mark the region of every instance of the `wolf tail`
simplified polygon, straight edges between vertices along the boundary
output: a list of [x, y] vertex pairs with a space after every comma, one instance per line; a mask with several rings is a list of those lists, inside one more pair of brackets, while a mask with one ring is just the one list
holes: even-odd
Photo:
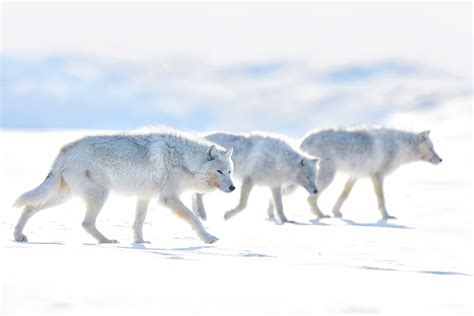
[[38, 206], [46, 203], [53, 199], [60, 194], [63, 189], [67, 189], [67, 184], [64, 180], [62, 176], [62, 171], [58, 170], [54, 170], [54, 166], [53, 168], [43, 182], [37, 187], [31, 190], [24, 193], [15, 201], [13, 205], [14, 207], [29, 206]]

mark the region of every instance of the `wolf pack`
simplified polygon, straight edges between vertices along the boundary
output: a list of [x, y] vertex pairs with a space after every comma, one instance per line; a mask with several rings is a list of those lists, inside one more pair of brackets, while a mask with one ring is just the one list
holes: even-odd
[[[442, 160], [435, 151], [429, 131], [415, 132], [379, 127], [327, 129], [307, 133], [298, 146], [285, 136], [262, 132], [238, 133], [217, 132], [204, 135], [198, 135], [165, 128], [155, 128], [111, 135], [87, 136], [62, 147], [44, 181], [37, 187], [21, 195], [14, 203], [14, 207], [24, 207], [14, 231], [14, 240], [20, 242], [29, 241], [23, 231], [29, 219], [38, 212], [64, 203], [74, 196], [80, 196], [85, 202], [86, 210], [82, 225], [85, 231], [101, 243], [116, 243], [97, 230], [96, 220], [110, 193], [115, 192], [136, 197], [136, 210], [133, 225], [133, 239], [135, 243], [145, 243], [143, 227], [150, 201], [156, 197], [162, 205], [187, 222], [204, 243], [214, 243], [219, 239], [207, 232], [201, 221], [207, 218], [203, 195], [214, 190], [219, 190], [229, 193], [236, 189], [234, 179], [240, 179], [240, 198], [237, 205], [224, 213], [225, 220], [229, 220], [246, 209], [252, 189], [256, 186], [268, 187], [272, 193], [266, 215], [277, 224], [290, 222], [284, 212], [283, 197], [301, 186], [307, 193], [307, 200], [312, 217], [318, 219], [330, 216], [318, 206], [319, 197], [333, 181], [337, 173], [347, 174], [347, 181], [332, 210], [332, 217], [342, 217], [341, 208], [358, 179], [371, 178], [382, 219], [396, 219], [386, 209], [383, 183], [385, 178], [400, 166], [417, 161], [439, 164]], [[181, 196], [184, 191], [192, 192], [191, 210], [182, 200]]]

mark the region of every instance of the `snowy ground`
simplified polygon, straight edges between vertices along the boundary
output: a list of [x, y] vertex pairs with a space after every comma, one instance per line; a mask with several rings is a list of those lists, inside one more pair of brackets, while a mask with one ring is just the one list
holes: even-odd
[[[11, 207], [12, 202], [21, 193], [39, 184], [44, 177], [60, 145], [91, 131], [2, 131], [0, 243], [2, 254], [2, 314], [9, 315], [314, 315], [352, 314], [415, 315], [472, 315], [472, 223], [471, 136], [468, 116], [460, 123], [442, 111], [427, 118], [439, 123], [433, 127], [432, 135], [438, 152], [444, 160], [440, 166], [418, 163], [401, 168], [386, 181], [386, 188], [389, 212], [397, 216], [399, 220], [380, 221], [370, 183], [365, 180], [357, 184], [343, 209], [345, 218], [313, 221], [302, 190], [285, 199], [287, 217], [298, 223], [278, 226], [264, 219], [269, 192], [261, 188], [252, 193], [248, 209], [228, 222], [223, 221], [223, 213], [237, 202], [238, 192], [232, 194], [216, 193], [205, 196], [209, 217], [205, 224], [209, 232], [221, 238], [216, 244], [207, 245], [198, 240], [188, 226], [156, 203], [152, 205], [144, 228], [145, 238], [153, 243], [145, 245], [133, 244], [131, 226], [135, 202], [132, 198], [112, 196], [99, 217], [98, 227], [110, 238], [118, 239], [121, 243], [112, 245], [97, 245], [80, 227], [84, 209], [81, 201], [75, 200], [61, 206], [38, 213], [28, 224], [25, 231], [30, 243], [16, 243], [12, 241], [12, 231], [21, 211]], [[345, 179], [339, 176], [321, 200], [324, 209], [328, 214]], [[404, 122], [420, 118], [415, 114], [397, 118]]]

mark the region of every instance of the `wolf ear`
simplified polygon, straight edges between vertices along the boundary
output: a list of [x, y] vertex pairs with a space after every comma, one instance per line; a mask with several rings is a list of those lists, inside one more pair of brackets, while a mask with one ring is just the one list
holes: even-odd
[[218, 155], [218, 153], [217, 149], [215, 145], [211, 145], [208, 150], [207, 153], [207, 158], [209, 161], [217, 159]]
[[423, 141], [429, 138], [430, 130], [427, 130], [422, 132], [417, 135], [418, 140]]
[[224, 153], [227, 158], [231, 158], [233, 151], [233, 147], [228, 148], [225, 152], [226, 153]]

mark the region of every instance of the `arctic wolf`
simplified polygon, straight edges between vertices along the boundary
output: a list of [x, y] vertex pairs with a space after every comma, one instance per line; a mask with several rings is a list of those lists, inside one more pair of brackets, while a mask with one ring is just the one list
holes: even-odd
[[376, 128], [371, 128], [361, 129], [335, 130], [324, 130], [317, 132], [312, 132], [305, 136], [300, 146], [302, 150], [312, 155], [320, 156], [320, 171], [317, 181], [319, 193], [309, 197], [308, 201], [314, 213], [324, 216], [317, 204], [320, 194], [331, 184], [337, 171], [348, 174], [349, 177], [342, 192], [332, 210], [335, 217], [342, 217], [341, 207], [358, 179], [364, 177], [369, 177], [372, 181], [381, 214], [384, 219], [391, 219], [396, 218], [388, 214], [385, 205], [383, 186], [384, 178], [400, 166], [404, 164], [416, 161], [425, 161], [436, 165], [442, 161], [435, 151], [428, 131], [413, 133], [394, 129]]
[[22, 232], [28, 220], [38, 211], [64, 203], [73, 195], [78, 195], [85, 200], [87, 208], [82, 227], [100, 243], [111, 243], [117, 241], [106, 238], [96, 227], [96, 219], [104, 204], [111, 190], [137, 197], [135, 220], [133, 226], [135, 243], [144, 243], [142, 229], [150, 199], [157, 196], [163, 204], [190, 224], [200, 238], [207, 243], [214, 243], [217, 239], [205, 230], [200, 221], [183, 203], [178, 196], [185, 190], [194, 190], [200, 192], [206, 192], [216, 188], [229, 193], [235, 189], [231, 177], [233, 166], [231, 158], [232, 148], [226, 150], [204, 139], [165, 129], [159, 129], [152, 132], [136, 132], [105, 136], [89, 136], [66, 145], [61, 150], [44, 182], [36, 188], [21, 195], [13, 205], [17, 207], [24, 206], [24, 210], [14, 230], [15, 241], [27, 241], [27, 237]]
[[[269, 216], [280, 224], [288, 221], [283, 212], [282, 195], [282, 187], [291, 184], [297, 184], [302, 186], [311, 194], [317, 194], [316, 180], [317, 176], [317, 158], [309, 156], [294, 148], [286, 141], [280, 137], [254, 132], [249, 134], [212, 133], [205, 137], [210, 141], [223, 146], [234, 148], [233, 160], [235, 169], [235, 176], [242, 179], [242, 184], [240, 201], [236, 207], [224, 214], [226, 220], [241, 212], [246, 206], [250, 192], [254, 185], [263, 185], [271, 188], [273, 202], [276, 207], [276, 218], [272, 212]], [[206, 215], [201, 194], [194, 194], [193, 199], [193, 210], [205, 220]]]

